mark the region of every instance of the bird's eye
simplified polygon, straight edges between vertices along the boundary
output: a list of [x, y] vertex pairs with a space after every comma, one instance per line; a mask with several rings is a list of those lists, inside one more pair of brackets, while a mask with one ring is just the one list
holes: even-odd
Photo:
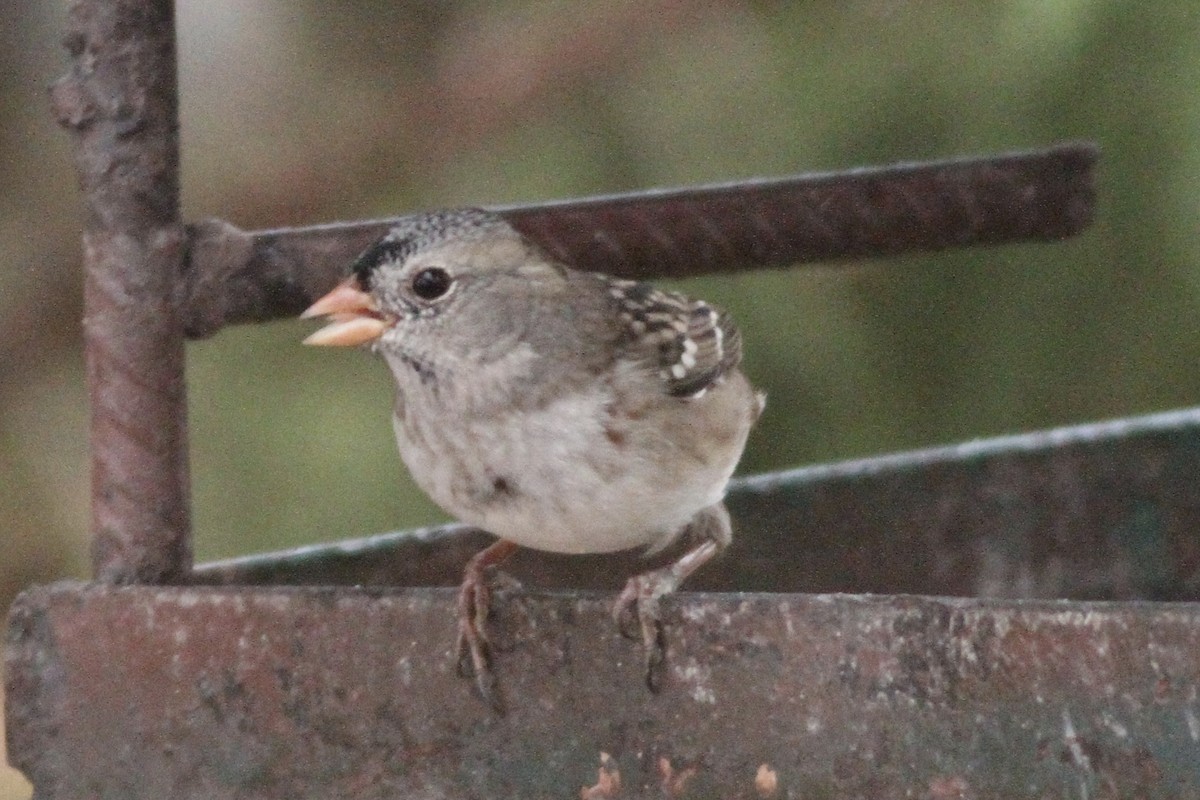
[[448, 292], [453, 282], [451, 276], [443, 269], [434, 267], [423, 269], [414, 276], [411, 284], [413, 293], [419, 298], [429, 301], [436, 300]]

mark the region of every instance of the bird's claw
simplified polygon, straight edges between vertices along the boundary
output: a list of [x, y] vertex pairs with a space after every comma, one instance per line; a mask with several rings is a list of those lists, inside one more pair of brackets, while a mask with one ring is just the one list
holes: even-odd
[[[650, 691], [657, 693], [662, 687], [666, 661], [666, 639], [661, 617], [660, 597], [672, 589], [670, 577], [661, 571], [655, 571], [630, 578], [614, 605], [613, 616], [621, 635], [634, 640], [641, 639], [644, 651], [645, 665], [645, 680]], [[635, 619], [638, 625], [634, 629]]]
[[614, 604], [612, 613], [613, 619], [621, 636], [631, 640], [637, 640], [640, 636], [634, 625], [637, 618], [639, 596], [640, 576], [635, 576], [627, 581], [626, 585]]
[[497, 678], [493, 669], [492, 650], [487, 631], [487, 625], [491, 610], [493, 580], [507, 588], [516, 581], [491, 575], [490, 567], [505, 557], [513, 548], [506, 542], [500, 541], [507, 547], [485, 550], [470, 563], [464, 574], [457, 601], [458, 631], [456, 647], [456, 663], [458, 674], [463, 677], [472, 677], [482, 699], [497, 713], [503, 714], [505, 709]]
[[489, 644], [486, 637], [480, 637], [477, 630], [473, 635], [460, 626], [458, 642], [457, 670], [461, 677], [472, 678], [481, 697], [497, 713], [503, 714], [505, 709], [493, 668]]
[[498, 713], [504, 713], [504, 706], [492, 663], [491, 647], [486, 628], [490, 604], [490, 591], [485, 584], [468, 586], [464, 584], [460, 591], [457, 648], [457, 671], [460, 676], [474, 679], [475, 686], [483, 700]]

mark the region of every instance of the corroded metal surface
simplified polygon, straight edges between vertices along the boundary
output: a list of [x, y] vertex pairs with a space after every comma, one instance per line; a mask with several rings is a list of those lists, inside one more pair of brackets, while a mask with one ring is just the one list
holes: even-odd
[[[119, 587], [64, 584], [28, 591], [11, 612], [7, 670], [10, 754], [44, 797], [301, 798], [631, 798], [1090, 797], [1194, 798], [1200, 787], [1200, 605], [1075, 603], [854, 596], [680, 595], [666, 605], [672, 628], [669, 679], [661, 695], [645, 692], [635, 645], [614, 633], [607, 596], [526, 595], [509, 598], [496, 621], [499, 667], [511, 710], [497, 718], [475, 699], [450, 665], [453, 593], [442, 590], [263, 589]], [[605, 753], [607, 779], [596, 779]]]
[[[687, 588], [710, 591], [931, 593], [970, 596], [1181, 599], [1200, 599], [1200, 408], [1060, 429], [742, 479], [733, 484], [728, 503], [736, 525], [734, 546], [690, 579]], [[198, 567], [195, 578], [204, 583], [282, 583], [456, 586], [463, 562], [491, 540], [485, 535], [454, 526], [319, 546]], [[559, 556], [522, 551], [505, 566], [532, 587], [615, 589], [647, 563], [634, 553], [599, 556]]]
[[[1056, 240], [1078, 233], [1091, 222], [1094, 204], [1093, 169], [1098, 151], [1090, 144], [1067, 144], [1041, 151], [676, 189], [657, 190], [495, 209], [556, 257], [576, 267], [630, 277], [682, 277], [747, 268], [886, 255], [959, 246], [1030, 240]], [[186, 284], [186, 328], [190, 336], [208, 336], [230, 323], [268, 320], [298, 313], [343, 277], [352, 258], [396, 221], [379, 220], [247, 233], [216, 219], [194, 225]]]
[[52, 97], [59, 122], [73, 134], [76, 162], [85, 203], [84, 260], [84, 328], [91, 423], [93, 564], [96, 576], [105, 580], [159, 582], [177, 579], [191, 568], [191, 555], [182, 325], [174, 304], [185, 253], [184, 228], [179, 217], [179, 151], [172, 0], [85, 0], [72, 4], [65, 44], [72, 58], [72, 70], [53, 87]]

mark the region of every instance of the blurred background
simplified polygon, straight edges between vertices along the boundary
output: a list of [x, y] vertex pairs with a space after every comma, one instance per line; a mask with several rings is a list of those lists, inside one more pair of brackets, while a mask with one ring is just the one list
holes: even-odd
[[[1118, 0], [977, 3], [967, 15], [959, 3], [693, 1], [440, 3], [183, 0], [178, 4], [185, 218], [217, 216], [249, 229], [388, 215], [437, 206], [501, 203], [1011, 150], [1085, 137], [1102, 145], [1097, 224], [1082, 237], [1056, 245], [1023, 245], [688, 282], [682, 286], [731, 310], [745, 333], [748, 372], [771, 400], [741, 468], [752, 472], [1191, 405], [1200, 397], [1200, 12], [1191, 0], [1147, 4]], [[44, 90], [66, 67], [59, 41], [66, 3], [16, 3], [0, 31], [0, 600], [1, 609], [24, 584], [87, 575], [88, 475], [81, 333], [80, 208], [67, 136], [52, 123]], [[366, 354], [309, 350], [298, 345], [312, 324], [284, 322], [228, 330], [188, 348], [196, 553], [203, 560], [401, 528], [445, 518], [410, 483], [395, 452], [390, 425], [390, 376]], [[0, 799], [28, 797], [29, 785], [0, 764]]]

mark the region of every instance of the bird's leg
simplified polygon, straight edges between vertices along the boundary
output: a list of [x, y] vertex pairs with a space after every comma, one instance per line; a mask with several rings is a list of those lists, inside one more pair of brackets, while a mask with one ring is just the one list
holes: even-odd
[[502, 712], [503, 708], [492, 666], [492, 658], [486, 628], [489, 615], [492, 591], [489, 583], [492, 577], [490, 571], [511, 556], [518, 548], [516, 544], [504, 539], [500, 539], [478, 553], [467, 562], [457, 600], [458, 633], [457, 646], [457, 660], [459, 673], [464, 676], [474, 676], [475, 682], [484, 700], [498, 712]]
[[732, 537], [730, 518], [723, 503], [719, 503], [700, 511], [688, 526], [687, 533], [697, 544], [672, 563], [664, 567], [631, 577], [616, 601], [613, 611], [614, 618], [622, 634], [630, 638], [638, 638], [632, 625], [635, 615], [645, 651], [646, 681], [651, 692], [657, 692], [661, 687], [666, 654], [666, 641], [660, 614], [660, 598], [676, 590], [685, 579], [727, 547]]

